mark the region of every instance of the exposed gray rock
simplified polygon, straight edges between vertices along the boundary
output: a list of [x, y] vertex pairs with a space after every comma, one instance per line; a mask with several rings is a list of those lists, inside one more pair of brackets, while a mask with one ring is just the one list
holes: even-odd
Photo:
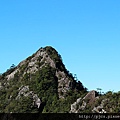
[[[70, 113], [78, 113], [78, 112], [81, 108], [80, 103], [82, 99], [80, 98], [79, 97], [76, 101], [76, 103], [75, 101], [72, 105], [71, 103], [71, 108]], [[83, 106], [82, 105], [82, 107], [83, 107]]]
[[21, 95], [26, 96], [27, 98], [29, 90], [29, 86], [22, 86], [19, 88], [19, 92], [17, 97], [16, 98], [16, 99], [20, 99]]
[[108, 100], [109, 99], [104, 99], [100, 102], [102, 103], [98, 106], [93, 108], [92, 112], [95, 113], [106, 113], [106, 111], [104, 109], [104, 102]]
[[42, 103], [40, 99], [38, 98], [37, 94], [33, 94], [35, 93], [31, 94], [33, 95], [33, 100], [35, 104], [35, 106], [36, 104], [39, 109], [41, 104]]
[[[94, 103], [95, 99], [96, 100], [97, 95], [96, 91], [93, 90], [91, 91], [82, 99], [83, 98], [79, 98], [75, 101], [77, 102], [74, 102], [71, 106], [70, 114], [71, 113], [81, 113], [81, 111], [85, 110], [85, 109], [87, 105], [87, 104], [91, 104]], [[86, 101], [87, 99], [87, 103]], [[96, 108], [95, 107], [95, 109], [96, 109]]]
[[16, 101], [18, 98], [19, 100], [22, 94], [23, 96], [28, 97], [28, 96], [32, 97], [33, 101], [33, 105], [36, 105], [39, 109], [41, 104], [42, 103], [40, 99], [37, 95], [38, 94], [34, 94], [33, 91], [29, 91], [29, 86], [22, 86], [19, 88], [19, 92], [17, 98], [16, 96]]
[[70, 114], [71, 113], [76, 113], [77, 109], [77, 105], [75, 101], [71, 106]]
[[81, 99], [82, 98], [78, 98], [76, 102], [78, 105], [80, 103]]
[[[68, 76], [67, 78], [67, 76], [64, 72], [60, 71], [56, 71], [56, 75], [58, 79], [58, 88], [59, 98], [64, 98], [64, 96], [67, 92], [68, 91], [69, 91], [71, 86], [70, 85], [71, 80], [70, 80]], [[62, 92], [64, 95], [59, 94]]]
[[87, 105], [85, 101], [83, 100], [82, 106], [78, 109], [83, 110], [84, 110], [86, 106]]
[[3, 87], [1, 83], [0, 81], [0, 91]]
[[9, 80], [13, 78], [14, 78], [15, 73], [19, 72], [18, 71], [18, 69], [17, 69], [11, 73], [10, 74], [6, 76], [7, 80]]
[[[46, 51], [47, 50], [45, 50], [42, 48], [39, 50], [34, 54], [25, 60], [24, 60], [21, 62], [19, 64], [15, 71], [8, 75], [7, 78], [9, 80], [15, 77], [13, 76], [19, 71], [21, 70], [19, 68], [25, 65], [26, 68], [24, 70], [21, 76], [21, 78], [26, 74], [32, 74], [36, 72], [37, 71], [39, 70], [37, 69], [42, 69], [42, 67], [43, 67], [47, 64], [48, 64], [53, 68], [57, 69], [56, 66], [56, 65], [53, 59], [51, 58], [50, 57]], [[69, 91], [72, 87], [73, 85], [71, 81], [70, 80], [70, 79], [67, 74], [63, 71], [58, 70], [58, 72], [56, 69], [56, 76], [58, 79], [58, 88], [59, 98], [64, 98], [65, 94], [66, 96], [67, 91]], [[44, 63], [39, 66], [39, 63], [38, 65], [39, 61], [40, 63]], [[63, 95], [60, 94], [62, 91]], [[26, 96], [27, 96], [27, 94], [23, 94]], [[21, 94], [22, 94], [22, 92], [18, 93]], [[21, 91], [23, 91], [22, 89]]]
[[95, 99], [96, 97], [96, 91], [94, 90], [90, 91], [83, 99]]
[[[27, 63], [28, 63], [28, 66], [26, 68], [26, 72], [25, 70], [23, 75], [27, 73], [35, 73], [38, 69], [39, 68], [41, 69], [44, 65], [45, 67], [45, 64], [49, 64], [51, 67], [56, 68], [54, 61], [53, 61], [47, 53], [47, 52], [42, 49], [38, 51], [36, 52], [38, 53], [34, 54], [34, 56], [30, 59], [29, 60], [27, 59], [25, 60], [20, 63], [19, 66], [21, 66]], [[39, 62], [43, 63], [41, 62], [45, 63], [43, 65], [39, 66], [38, 65], [37, 63]], [[38, 58], [41, 56], [42, 59], [39, 61], [38, 62]]]

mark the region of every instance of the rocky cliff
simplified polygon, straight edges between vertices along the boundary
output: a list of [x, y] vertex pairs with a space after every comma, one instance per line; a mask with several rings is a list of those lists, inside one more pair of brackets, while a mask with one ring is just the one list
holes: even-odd
[[74, 76], [68, 71], [62, 61], [61, 57], [55, 49], [49, 46], [48, 46], [44, 48], [41, 48], [35, 53], [31, 56], [21, 62], [16, 66], [12, 65], [6, 72], [0, 75], [0, 113], [111, 113], [120, 112], [120, 92], [116, 93], [109, 91], [105, 94], [100, 94], [94, 90], [90, 91], [87, 91], [87, 90], [80, 81], [77, 81]]
[[[80, 81], [79, 82], [75, 80], [72, 74], [66, 69], [61, 57], [55, 49], [49, 46], [48, 46], [44, 48], [41, 48], [35, 53], [31, 56], [19, 63], [17, 67], [12, 67], [0, 76], [0, 91], [1, 89], [0, 97], [0, 103], [1, 101], [0, 108], [0, 112], [41, 112], [41, 111], [39, 110], [42, 103], [45, 106], [42, 109], [42, 112], [55, 112], [53, 111], [48, 109], [53, 106], [55, 107], [55, 102], [61, 101], [61, 103], [67, 102], [67, 97], [68, 99], [69, 94], [73, 95], [74, 92], [76, 94], [80, 92], [85, 92], [86, 90]], [[69, 98], [72, 101], [73, 98], [76, 98], [76, 96]], [[61, 112], [62, 112], [60, 108], [57, 108], [60, 109], [55, 111]]]

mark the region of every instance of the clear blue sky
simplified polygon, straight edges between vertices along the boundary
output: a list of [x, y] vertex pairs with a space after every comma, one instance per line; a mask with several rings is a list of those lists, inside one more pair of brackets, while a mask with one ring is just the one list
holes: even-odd
[[68, 70], [72, 73], [77, 74], [78, 79], [82, 82], [84, 86], [90, 90], [95, 89], [99, 87], [103, 89], [104, 92], [111, 90], [120, 91], [120, 0], [2, 0], [0, 3], [0, 74], [7, 70], [13, 63], [16, 65], [23, 60], [37, 51], [40, 47], [44, 47], [48, 45], [52, 46], [61, 54], [64, 63]]

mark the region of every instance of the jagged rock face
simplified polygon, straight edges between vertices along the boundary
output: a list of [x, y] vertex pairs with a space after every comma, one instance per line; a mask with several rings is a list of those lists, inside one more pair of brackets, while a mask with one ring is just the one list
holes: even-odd
[[82, 98], [78, 98], [80, 99], [76, 99], [78, 100], [72, 104], [71, 103], [71, 108], [70, 113], [80, 113], [87, 107], [85, 106], [89, 103], [85, 102]]
[[13, 78], [14, 78], [15, 73], [17, 73], [18, 69], [17, 69], [11, 73], [10, 74], [6, 76], [7, 80], [9, 80]]
[[29, 86], [22, 86], [19, 88], [19, 92], [17, 98], [16, 96], [16, 100], [20, 99], [22, 95], [23, 96], [28, 97], [28, 96], [32, 98], [33, 100], [33, 105], [36, 105], [39, 109], [40, 107], [41, 102], [42, 103], [40, 99], [38, 98], [37, 94], [34, 94], [32, 90], [31, 92], [29, 89]]
[[[79, 98], [72, 104], [71, 105], [70, 113], [107, 113], [106, 108], [105, 110], [106, 106], [106, 103], [110, 102], [109, 101], [109, 99], [107, 98], [100, 98], [103, 96], [99, 96], [97, 92], [94, 90], [93, 90], [89, 92], [84, 96], [86, 97], [80, 98]], [[112, 113], [112, 108], [110, 108], [111, 110]], [[99, 104], [98, 102], [99, 100]], [[97, 106], [96, 104], [97, 102]]]
[[107, 100], [108, 102], [108, 99], [103, 99], [101, 102], [101, 104], [93, 108], [92, 112], [95, 113], [107, 113], [105, 109], [104, 111], [104, 104]]
[[[27, 73], [31, 73], [31, 74], [36, 72], [36, 70], [37, 72], [39, 68], [40, 69], [44, 66], [46, 65], [44, 64], [49, 64], [50, 66], [55, 68], [55, 66], [54, 62], [49, 56], [46, 51], [42, 48], [39, 50], [34, 54], [25, 60], [21, 62], [18, 66], [15, 71], [14, 71], [10, 74], [6, 76], [7, 80], [12, 79], [14, 76], [16, 72], [20, 71], [20, 67], [25, 66], [26, 64], [26, 68], [24, 68], [24, 70], [23, 75]], [[41, 65], [39, 65], [39, 63], [44, 63]]]
[[47, 46], [49, 47], [41, 48], [35, 53], [31, 56], [19, 63], [18, 66], [14, 67], [11, 68], [1, 75], [0, 76], [0, 113], [42, 113], [40, 112], [46, 113], [50, 112], [51, 113], [83, 113], [90, 112], [97, 113], [118, 112], [120, 111], [119, 107], [120, 105], [120, 92], [114, 94], [111, 92], [106, 93], [106, 95], [98, 96], [97, 92], [93, 90], [88, 93], [80, 81], [76, 81], [72, 75], [72, 74], [68, 72], [63, 63], [61, 57], [53, 47]]
[[[15, 90], [16, 91], [8, 94], [7, 95], [7, 96], [9, 100], [5, 100], [9, 102], [8, 107], [6, 111], [10, 111], [8, 108], [9, 108], [13, 109], [13, 113], [15, 110], [11, 107], [13, 103], [14, 102], [10, 102], [15, 100], [20, 102], [19, 103], [19, 104], [23, 104], [19, 101], [22, 99], [22, 103], [24, 101], [32, 102], [32, 104], [30, 103], [33, 109], [35, 106], [35, 111], [37, 106], [38, 110], [41, 106], [42, 101], [41, 98], [45, 101], [51, 101], [46, 99], [46, 97], [47, 95], [49, 99], [50, 97], [49, 92], [50, 90], [50, 94], [53, 94], [54, 98], [57, 97], [60, 99], [63, 98], [64, 100], [69, 90], [84, 90], [84, 88], [80, 82], [78, 84], [74, 79], [74, 78], [66, 69], [64, 65], [60, 56], [54, 48], [50, 47], [44, 47], [46, 48], [41, 48], [35, 53], [31, 56], [19, 63], [18, 66], [15, 67], [9, 70], [1, 76], [0, 77], [0, 88], [3, 92], [6, 91], [13, 91]], [[24, 99], [21, 98], [23, 97]]]
[[98, 95], [98, 93], [94, 90], [92, 91], [90, 91], [83, 99], [90, 101], [89, 102], [89, 104], [93, 104], [95, 102], [96, 98]]
[[[62, 63], [61, 59], [59, 59], [58, 59], [61, 64], [61, 68], [62, 66], [63, 70], [59, 69], [60, 68], [60, 64], [59, 67], [55, 62], [50, 56], [47, 52], [46, 48], [42, 48], [40, 49], [34, 54], [25, 60], [20, 63], [13, 72], [6, 76], [7, 81], [8, 81], [13, 78], [16, 73], [21, 71], [20, 68], [24, 68], [23, 71], [22, 75], [23, 77], [26, 73], [28, 74], [32, 74], [41, 69], [48, 64], [49, 65], [53, 68], [57, 69], [56, 70], [56, 74], [55, 74], [58, 80], [58, 88], [59, 98], [64, 98], [64, 94], [65, 95], [67, 91], [69, 91], [70, 88], [75, 88], [74, 81], [73, 83], [74, 79], [74, 78], [67, 74], [66, 69]], [[52, 48], [56, 53], [57, 57], [59, 58], [59, 56], [57, 52]], [[23, 67], [26, 66], [25, 68]], [[62, 96], [61, 94], [62, 92]]]
[[78, 98], [77, 101], [72, 104], [71, 107], [70, 113], [78, 113], [78, 109], [81, 107], [78, 108], [79, 103], [80, 104], [82, 98]]
[[71, 108], [70, 113], [80, 113], [86, 109], [87, 105], [91, 105], [94, 104], [95, 100], [97, 99], [97, 95], [98, 95], [96, 91], [92, 90], [94, 91], [91, 91], [88, 93], [87, 94], [84, 98], [80, 98], [76, 100], [76, 103], [75, 101], [72, 105], [71, 103]]

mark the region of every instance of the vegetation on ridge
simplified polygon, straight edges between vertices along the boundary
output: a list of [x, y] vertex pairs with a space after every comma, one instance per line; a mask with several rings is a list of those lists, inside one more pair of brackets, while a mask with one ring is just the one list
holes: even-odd
[[87, 88], [84, 87], [81, 82], [77, 80], [75, 76], [74, 76], [66, 69], [61, 57], [55, 49], [49, 46], [47, 46], [47, 47], [39, 49], [38, 51], [28, 58], [20, 63], [18, 66], [13, 65], [4, 73], [0, 75], [0, 113], [55, 113], [69, 113], [70, 111], [74, 113], [74, 112], [83, 113], [95, 112], [99, 113], [101, 112], [116, 113], [120, 112], [120, 92], [116, 93], [114, 93], [110, 91], [105, 94], [101, 94], [101, 90], [102, 89], [98, 88], [99, 92], [98, 91], [97, 96], [89, 95], [88, 100], [86, 96], [91, 92], [87, 92]]
[[[57, 52], [56, 50], [51, 47], [46, 47], [43, 49], [39, 49], [42, 51], [47, 53], [47, 57], [49, 56], [54, 62], [56, 67], [54, 68], [48, 63], [45, 64], [45, 60], [41, 62], [43, 58], [43, 56], [38, 56], [37, 61], [34, 65], [35, 67], [35, 64], [38, 65], [38, 69], [35, 73], [31, 73], [28, 71], [32, 68], [28, 67], [29, 63], [30, 62], [33, 57], [34, 59], [35, 54], [34, 54], [28, 58], [26, 60], [24, 64], [20, 66], [12, 67], [6, 72], [1, 75], [0, 80], [1, 85], [0, 100], [0, 113], [6, 112], [8, 113], [12, 112], [13, 113], [27, 113], [31, 112], [35, 113], [39, 112], [48, 113], [59, 113], [69, 112], [71, 104], [78, 98], [85, 93], [84, 86], [83, 88], [82, 83], [75, 81], [74, 78], [71, 73], [68, 72], [62, 62], [62, 58], [61, 57]], [[62, 77], [62, 76], [58, 78], [56, 75], [56, 71], [60, 71], [64, 73], [74, 84], [74, 88], [73, 86], [69, 91], [67, 91], [63, 98], [59, 98], [58, 89], [58, 80], [63, 78]], [[27, 95], [30, 91], [32, 91], [41, 99], [43, 107], [42, 111], [35, 105], [33, 104], [33, 100], [32, 96]], [[20, 97], [21, 98], [17, 99], [20, 92], [20, 90], [21, 86], [29, 86], [29, 90], [26, 90], [24, 94], [21, 93]], [[14, 77], [9, 80], [8, 81], [6, 76], [8, 76], [9, 75], [17, 69], [19, 69], [14, 75]], [[60, 92], [61, 96], [64, 93]], [[40, 67], [43, 65], [42, 69]]]

